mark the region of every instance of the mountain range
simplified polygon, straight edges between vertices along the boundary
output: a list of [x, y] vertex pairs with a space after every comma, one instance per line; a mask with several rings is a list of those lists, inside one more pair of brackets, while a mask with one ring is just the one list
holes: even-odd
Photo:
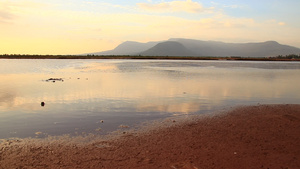
[[281, 55], [300, 54], [300, 48], [295, 47], [281, 44], [275, 41], [269, 41], [257, 43], [228, 43], [216, 41], [206, 41], [190, 39], [176, 38], [171, 38], [171, 39], [164, 41], [142, 43], [138, 42], [131, 41], [127, 41], [121, 44], [112, 50], [93, 53], [89, 53], [96, 55], [130, 55], [153, 56], [202, 56], [225, 57], [229, 56], [252, 57], [269, 57]]

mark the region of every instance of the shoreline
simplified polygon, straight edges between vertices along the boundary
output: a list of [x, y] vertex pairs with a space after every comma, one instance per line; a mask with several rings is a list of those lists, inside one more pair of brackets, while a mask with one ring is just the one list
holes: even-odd
[[300, 168], [300, 105], [258, 105], [256, 106], [241, 106], [228, 110], [224, 110], [219, 112], [193, 116], [187, 119], [177, 118], [170, 118], [152, 123], [150, 123], [136, 131], [128, 131], [105, 138], [97, 137], [91, 137], [92, 141], [88, 141], [83, 138], [60, 137], [49, 139], [31, 139], [11, 140], [0, 143], [0, 168], [188, 168], [288, 168]]
[[244, 61], [300, 61], [300, 58], [288, 58], [284, 57], [280, 58], [276, 57], [272, 57], [268, 58], [264, 57], [237, 57], [231, 56], [225, 57], [203, 56], [143, 56], [121, 55], [0, 55], [0, 59], [122, 59], [134, 59], [147, 60], [145, 59], [154, 60], [217, 60]]

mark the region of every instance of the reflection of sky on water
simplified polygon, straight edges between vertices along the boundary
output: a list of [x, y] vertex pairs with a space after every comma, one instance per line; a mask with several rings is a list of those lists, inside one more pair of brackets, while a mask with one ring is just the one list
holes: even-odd
[[[174, 115], [201, 113], [221, 107], [245, 104], [268, 103], [299, 103], [300, 97], [300, 90], [296, 89], [299, 83], [300, 63], [296, 62], [249, 62], [215, 61], [173, 61], [99, 60], [0, 60], [0, 76], [1, 80], [0, 89], [0, 138], [5, 137], [18, 136], [27, 137], [38, 131], [53, 135], [77, 132], [90, 132], [99, 127], [97, 121], [105, 119], [108, 123], [101, 126], [105, 130], [115, 129], [121, 124], [129, 124]], [[46, 82], [50, 78], [63, 78], [64, 81]], [[40, 107], [41, 101], [45, 101], [46, 107]]]

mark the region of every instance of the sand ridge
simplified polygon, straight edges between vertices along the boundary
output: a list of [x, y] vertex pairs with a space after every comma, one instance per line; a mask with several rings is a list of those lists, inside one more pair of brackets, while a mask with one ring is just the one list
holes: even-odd
[[49, 139], [39, 140], [13, 140], [5, 141], [0, 144], [0, 168], [188, 168], [206, 168], [204, 169], [214, 168], [218, 169], [223, 168], [254, 168], [285, 168], [292, 169], [300, 168], [300, 105], [259, 105], [255, 106], [242, 106], [231, 110], [225, 113], [217, 113], [212, 116], [194, 116], [189, 120], [167, 120], [163, 124], [170, 123], [166, 125], [151, 125], [142, 130], [142, 132], [130, 131], [121, 134], [107, 139], [98, 138], [82, 145], [72, 141], [72, 138], [53, 140]]

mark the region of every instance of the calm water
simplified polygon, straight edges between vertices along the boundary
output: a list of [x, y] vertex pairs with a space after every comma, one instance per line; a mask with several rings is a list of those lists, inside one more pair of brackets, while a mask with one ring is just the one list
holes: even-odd
[[[118, 129], [121, 124], [131, 126], [147, 120], [152, 120], [167, 117], [203, 113], [237, 105], [270, 104], [300, 104], [300, 62], [256, 62], [224, 61], [170, 61], [148, 60], [12, 60], [0, 59], [0, 138], [19, 137], [43, 137], [48, 134], [53, 135], [91, 133], [97, 133], [101, 134]], [[54, 82], [49, 78], [63, 78]], [[45, 106], [41, 107], [41, 102], [45, 102]]]

